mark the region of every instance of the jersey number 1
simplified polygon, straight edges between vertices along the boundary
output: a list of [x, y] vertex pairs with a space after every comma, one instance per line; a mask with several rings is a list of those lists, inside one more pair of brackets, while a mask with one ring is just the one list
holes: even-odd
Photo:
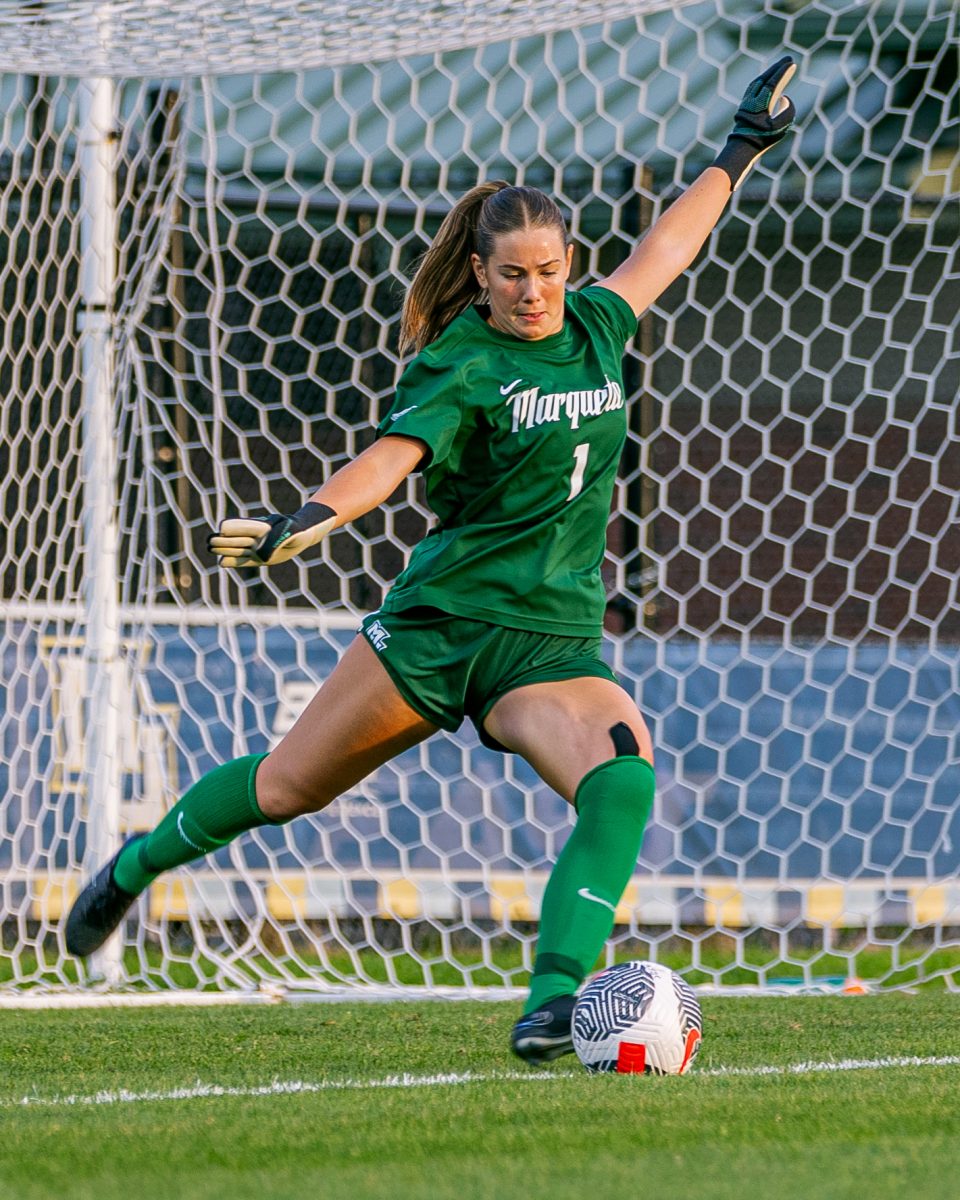
[[590, 448], [589, 443], [584, 442], [574, 448], [574, 467], [571, 478], [570, 491], [566, 501], [569, 502], [579, 494], [583, 486], [584, 476]]

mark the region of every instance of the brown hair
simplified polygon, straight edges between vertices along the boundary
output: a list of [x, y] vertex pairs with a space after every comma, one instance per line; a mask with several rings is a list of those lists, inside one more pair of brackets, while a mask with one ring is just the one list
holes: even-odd
[[444, 219], [432, 244], [423, 256], [403, 303], [400, 330], [400, 349], [402, 354], [411, 348], [418, 352], [437, 338], [451, 321], [470, 305], [483, 300], [484, 292], [477, 281], [471, 262], [471, 254], [475, 252], [485, 263], [491, 257], [497, 236], [526, 228], [556, 228], [567, 246], [569, 238], [563, 215], [554, 201], [538, 189], [522, 186], [512, 186], [503, 181], [492, 181], [473, 188], [462, 197]]

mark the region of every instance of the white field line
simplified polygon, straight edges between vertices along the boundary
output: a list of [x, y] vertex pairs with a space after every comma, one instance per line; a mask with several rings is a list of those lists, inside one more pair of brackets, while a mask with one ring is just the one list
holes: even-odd
[[784, 1076], [864, 1070], [879, 1070], [902, 1067], [945, 1066], [960, 1066], [960, 1056], [925, 1057], [910, 1056], [902, 1057], [888, 1057], [876, 1059], [848, 1059], [820, 1062], [812, 1061], [777, 1066], [723, 1067], [712, 1069], [695, 1070], [690, 1074], [702, 1077], [741, 1077]]
[[[347, 1079], [309, 1082], [300, 1080], [278, 1081], [259, 1086], [233, 1087], [199, 1082], [192, 1086], [163, 1091], [103, 1091], [86, 1095], [38, 1096], [0, 1098], [0, 1109], [77, 1107], [229, 1097], [257, 1097], [313, 1094], [334, 1091], [417, 1088], [505, 1081], [544, 1081], [581, 1077], [579, 1072], [559, 1071], [513, 1071], [506, 1072], [476, 1073], [472, 1072], [425, 1075], [402, 1074], [367, 1080]], [[778, 1066], [766, 1065], [739, 1068], [726, 1067], [693, 1071], [691, 1077], [741, 1077], [786, 1076], [864, 1070], [880, 1070], [901, 1067], [960, 1066], [960, 1056], [920, 1057], [911, 1056], [798, 1063]]]

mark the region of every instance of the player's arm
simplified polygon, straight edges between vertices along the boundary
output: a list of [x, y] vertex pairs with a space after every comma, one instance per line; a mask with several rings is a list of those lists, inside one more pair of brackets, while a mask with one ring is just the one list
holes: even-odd
[[757, 159], [784, 137], [794, 122], [795, 108], [782, 93], [797, 68], [790, 57], [782, 58], [749, 85], [735, 117], [734, 128], [713, 165], [703, 172], [685, 193], [662, 214], [629, 257], [602, 285], [620, 295], [639, 316], [695, 259], [731, 197]]
[[297, 512], [289, 515], [267, 514], [258, 518], [235, 518], [224, 520], [208, 540], [208, 547], [225, 567], [254, 567], [284, 562], [314, 545], [334, 529], [364, 514], [381, 504], [420, 463], [427, 448], [424, 442], [412, 437], [393, 435], [376, 441], [314, 492]]

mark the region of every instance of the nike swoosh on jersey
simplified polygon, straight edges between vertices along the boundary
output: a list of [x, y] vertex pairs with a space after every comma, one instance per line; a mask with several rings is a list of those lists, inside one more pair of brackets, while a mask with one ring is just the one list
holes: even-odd
[[521, 377], [504, 386], [500, 386], [500, 394], [504, 396], [508, 395], [514, 387], [522, 382], [522, 377]]
[[606, 907], [616, 913], [616, 906], [609, 901], [595, 895], [587, 888], [585, 887], [579, 889], [577, 894], [586, 899]]
[[412, 411], [413, 411], [419, 406], [414, 405], [406, 408], [397, 413], [390, 416], [391, 422], [395, 421]]

